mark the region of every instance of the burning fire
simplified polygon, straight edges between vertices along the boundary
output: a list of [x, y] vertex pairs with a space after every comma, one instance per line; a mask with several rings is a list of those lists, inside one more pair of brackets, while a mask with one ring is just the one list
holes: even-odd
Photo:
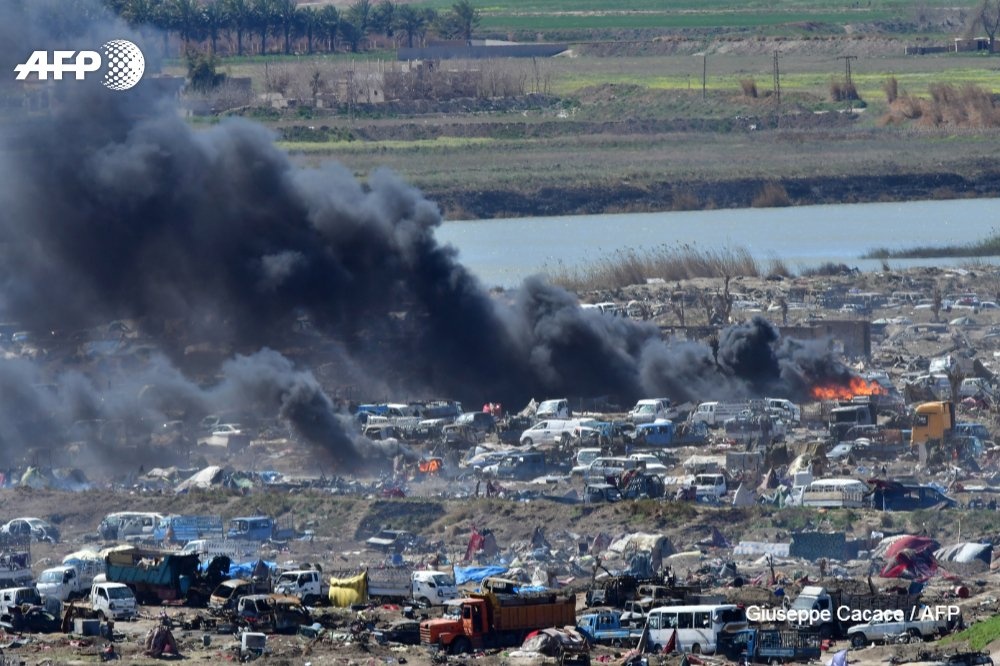
[[831, 384], [814, 386], [811, 390], [812, 398], [819, 401], [838, 400], [849, 400], [856, 396], [868, 396], [885, 393], [886, 389], [876, 382], [870, 382], [860, 377], [852, 376], [847, 384]]

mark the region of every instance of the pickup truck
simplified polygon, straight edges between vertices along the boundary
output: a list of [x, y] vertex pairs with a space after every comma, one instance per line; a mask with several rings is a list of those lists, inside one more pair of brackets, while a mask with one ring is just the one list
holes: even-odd
[[761, 663], [778, 664], [791, 661], [800, 661], [805, 662], [819, 659], [821, 654], [821, 643], [818, 633], [794, 630], [762, 629], [746, 629], [732, 632], [721, 632], [718, 638], [716, 654], [724, 656], [727, 660], [742, 663]]
[[627, 646], [631, 647], [637, 645], [644, 631], [643, 627], [633, 628], [622, 625], [618, 612], [605, 610], [580, 616], [577, 620], [577, 630], [586, 636], [589, 641], [593, 643], [611, 645], [616, 647]]
[[872, 643], [887, 643], [904, 634], [915, 640], [932, 639], [948, 633], [949, 627], [947, 620], [928, 619], [922, 620], [861, 624], [847, 629], [847, 636], [852, 646], [856, 649], [864, 647]]

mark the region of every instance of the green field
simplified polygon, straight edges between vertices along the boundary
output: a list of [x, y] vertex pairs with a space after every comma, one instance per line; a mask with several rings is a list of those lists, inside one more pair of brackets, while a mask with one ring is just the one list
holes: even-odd
[[[973, 6], [968, 0], [949, 3], [939, 0], [917, 3], [900, 0], [872, 0], [865, 2], [824, 2], [817, 0], [758, 1], [708, 0], [703, 2], [640, 0], [623, 9], [620, 3], [595, 0], [569, 3], [564, 0], [538, 0], [523, 2], [510, 1], [475, 4], [482, 18], [480, 26], [483, 31], [594, 32], [617, 30], [677, 29], [690, 30], [748, 29], [770, 34], [788, 34], [805, 30], [843, 35], [844, 25], [862, 22], [893, 22], [908, 21], [918, 24], [920, 15], [946, 8]], [[453, 3], [449, 0], [432, 0], [421, 4], [446, 13]]]

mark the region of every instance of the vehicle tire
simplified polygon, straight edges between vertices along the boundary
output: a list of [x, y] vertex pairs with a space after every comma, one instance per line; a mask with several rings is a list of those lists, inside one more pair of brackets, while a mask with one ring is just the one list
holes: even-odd
[[923, 637], [919, 629], [915, 628], [911, 628], [908, 632], [909, 636], [909, 643], [918, 643], [923, 642]]
[[864, 634], [858, 633], [852, 635], [851, 640], [851, 646], [856, 649], [860, 649], [865, 647], [868, 643], [867, 637]]
[[107, 614], [102, 610], [103, 611], [99, 611], [99, 616], [102, 622], [107, 622], [108, 618]]
[[453, 655], [467, 654], [471, 652], [471, 642], [465, 637], [455, 639], [450, 647], [450, 653]]
[[771, 666], [775, 666], [783, 664], [783, 660], [781, 658], [777, 657], [774, 657], [770, 658], [769, 663]]
[[696, 655], [702, 653], [701, 646], [696, 643], [692, 645], [691, 649], [691, 653]]
[[533, 444], [533, 440], [529, 437], [528, 437], [521, 440], [521, 445], [527, 447], [531, 447]]
[[425, 608], [430, 608], [432, 605], [430, 601], [427, 597], [422, 597], [418, 600], [420, 604], [420, 605]]
[[313, 594], [306, 594], [302, 601], [303, 605], [308, 606], [313, 606], [316, 604], [317, 596]]

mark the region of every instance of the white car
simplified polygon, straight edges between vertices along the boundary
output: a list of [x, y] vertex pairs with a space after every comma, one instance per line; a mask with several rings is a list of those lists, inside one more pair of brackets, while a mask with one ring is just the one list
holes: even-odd
[[628, 458], [644, 464], [647, 472], [658, 475], [667, 475], [669, 471], [668, 467], [662, 463], [656, 455], [638, 453], [629, 455]]
[[235, 436], [239, 437], [245, 432], [241, 424], [231, 423], [217, 425], [208, 438], [204, 440], [205, 445], [220, 447], [228, 447], [230, 443], [230, 438]]
[[851, 442], [841, 442], [829, 450], [826, 454], [826, 458], [830, 460], [840, 460], [847, 459], [853, 450], [855, 445]]
[[0, 534], [29, 538], [35, 541], [49, 541], [54, 543], [59, 541], [59, 532], [56, 528], [46, 521], [35, 517], [24, 517], [11, 520], [0, 527]]

